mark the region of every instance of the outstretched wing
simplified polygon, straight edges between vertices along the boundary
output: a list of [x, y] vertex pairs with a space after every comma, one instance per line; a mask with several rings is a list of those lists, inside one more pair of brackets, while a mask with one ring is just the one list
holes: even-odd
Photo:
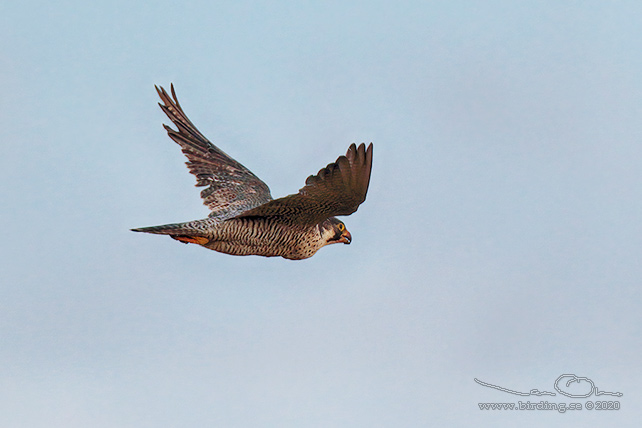
[[182, 109], [178, 101], [172, 83], [171, 88], [172, 99], [162, 86], [156, 89], [163, 103], [159, 103], [161, 108], [178, 129], [176, 131], [167, 125], [163, 125], [172, 139], [181, 146], [183, 152], [188, 159], [187, 165], [191, 173], [195, 175], [197, 181], [196, 186], [208, 186], [200, 193], [204, 203], [211, 211], [210, 217], [224, 219], [232, 217], [272, 200], [268, 186], [250, 171], [210, 142], [191, 122]]
[[243, 213], [236, 217], [269, 217], [276, 216], [283, 217], [294, 223], [313, 225], [333, 216], [348, 215], [356, 211], [359, 205], [365, 201], [371, 174], [373, 147], [371, 142], [367, 149], [363, 143], [358, 148], [353, 143], [349, 148], [345, 156], [340, 156], [337, 161], [320, 170], [317, 175], [308, 177], [305, 186], [296, 194], [273, 200]]

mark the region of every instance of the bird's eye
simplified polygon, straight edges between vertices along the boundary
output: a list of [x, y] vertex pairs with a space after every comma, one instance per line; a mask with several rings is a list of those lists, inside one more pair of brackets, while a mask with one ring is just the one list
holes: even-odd
[[339, 223], [338, 227], [339, 231], [344, 231], [345, 227], [343, 223]]

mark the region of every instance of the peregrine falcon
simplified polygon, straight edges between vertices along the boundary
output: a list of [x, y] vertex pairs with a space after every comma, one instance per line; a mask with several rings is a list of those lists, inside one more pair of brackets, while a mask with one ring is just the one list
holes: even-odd
[[169, 137], [180, 145], [188, 160], [187, 165], [191, 173], [196, 176], [196, 186], [206, 187], [200, 192], [204, 203], [211, 211], [207, 218], [193, 221], [133, 229], [131, 231], [167, 235], [180, 242], [197, 244], [209, 249], [233, 255], [257, 255], [269, 257], [279, 256], [293, 260], [305, 259], [314, 255], [321, 247], [336, 243], [350, 244], [352, 238], [343, 222], [334, 217], [353, 214], [366, 198], [371, 173], [373, 149], [372, 144], [351, 145], [346, 154], [308, 178], [298, 193], [273, 200], [268, 186], [254, 174], [210, 142], [192, 123], [181, 108], [172, 85], [171, 90], [172, 97], [161, 87], [156, 89], [162, 101], [159, 105], [178, 130], [164, 125]]

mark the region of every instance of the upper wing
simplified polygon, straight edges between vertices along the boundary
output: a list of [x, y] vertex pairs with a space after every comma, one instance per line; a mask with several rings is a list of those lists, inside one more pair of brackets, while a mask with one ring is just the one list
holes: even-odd
[[204, 203], [211, 211], [210, 216], [222, 219], [229, 218], [272, 200], [268, 186], [250, 171], [211, 143], [191, 122], [183, 111], [178, 101], [172, 83], [171, 87], [172, 99], [162, 87], [156, 89], [163, 103], [159, 103], [161, 108], [178, 129], [177, 131], [166, 125], [163, 125], [172, 139], [181, 146], [183, 152], [188, 158], [187, 165], [191, 173], [195, 175], [197, 180], [196, 186], [209, 186], [200, 193]]
[[258, 217], [283, 216], [296, 223], [313, 225], [333, 216], [348, 215], [356, 211], [359, 205], [365, 201], [371, 174], [373, 147], [371, 142], [367, 149], [363, 143], [358, 148], [353, 143], [349, 148], [345, 156], [340, 156], [337, 161], [320, 170], [317, 175], [308, 177], [305, 185], [298, 193], [271, 201], [243, 213], [237, 217]]

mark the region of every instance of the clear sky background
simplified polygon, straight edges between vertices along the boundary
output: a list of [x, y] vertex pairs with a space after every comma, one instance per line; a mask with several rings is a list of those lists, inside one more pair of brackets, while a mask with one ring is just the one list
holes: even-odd
[[[642, 223], [642, 5], [638, 2], [559, 1], [421, 2], [88, 2], [4, 1], [0, 7], [0, 189], [2, 232], [0, 282], [0, 427], [203, 427], [638, 426], [642, 416]], [[178, 147], [166, 136], [154, 86], [172, 83], [187, 114], [205, 135], [267, 182], [276, 198], [297, 191], [308, 176], [343, 154], [351, 142], [374, 142], [374, 164], [368, 199], [355, 214], [345, 219], [354, 243], [327, 247], [307, 261], [228, 256], [157, 236], [131, 233], [130, 228], [203, 218], [208, 215]], [[515, 390], [553, 391], [555, 378], [566, 373], [589, 377], [601, 391], [622, 392], [620, 411], [480, 411], [479, 402], [581, 402], [614, 398], [520, 397], [478, 385], [473, 378]]]

